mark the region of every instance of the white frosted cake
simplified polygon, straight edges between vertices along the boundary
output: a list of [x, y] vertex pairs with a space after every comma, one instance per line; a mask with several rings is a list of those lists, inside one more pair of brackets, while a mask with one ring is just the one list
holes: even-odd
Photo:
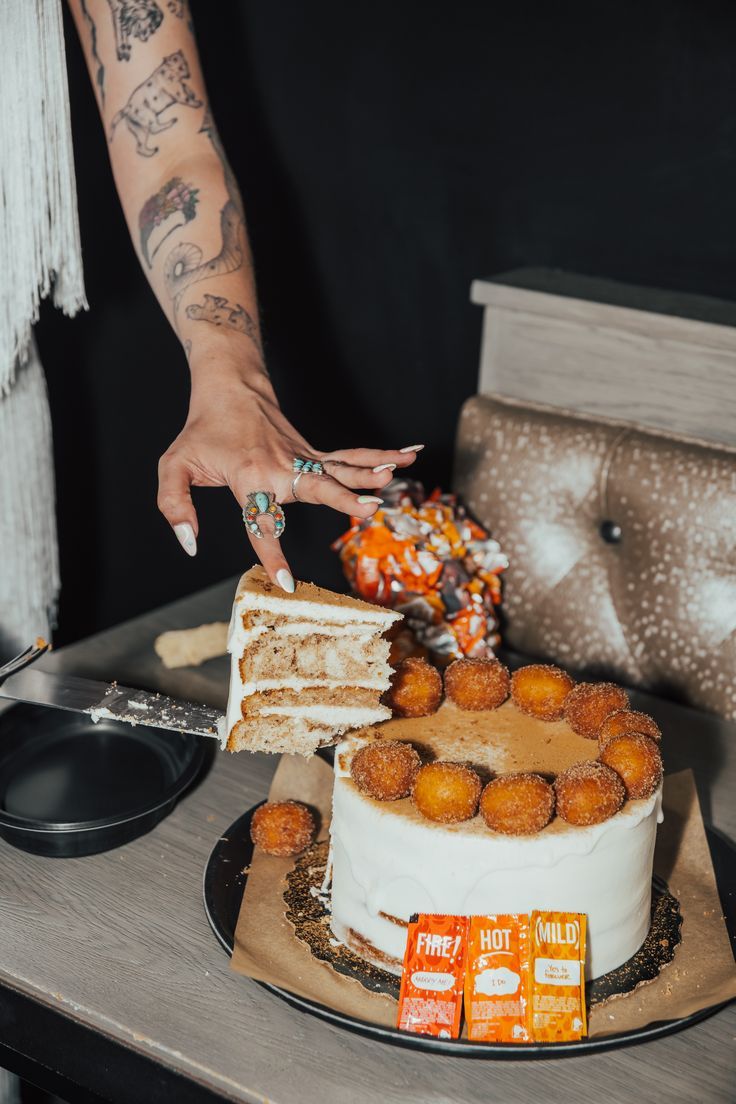
[[332, 857], [332, 933], [362, 957], [393, 973], [401, 973], [408, 919], [417, 912], [466, 915], [561, 910], [588, 914], [587, 977], [598, 977], [623, 963], [639, 950], [650, 924], [652, 863], [657, 825], [661, 818], [661, 786], [648, 798], [626, 801], [620, 811], [601, 823], [579, 828], [557, 817], [540, 832], [527, 836], [508, 836], [490, 830], [479, 815], [462, 823], [444, 824], [425, 819], [408, 798], [383, 802], [361, 793], [349, 775], [352, 756], [367, 743], [380, 738], [412, 742], [423, 757], [468, 763], [483, 776], [531, 770], [549, 777], [582, 760], [595, 760], [599, 743], [576, 734], [565, 721], [544, 722], [521, 713], [510, 700], [494, 711], [468, 712], [446, 701], [434, 716], [394, 720], [346, 738], [336, 751], [331, 843]]
[[390, 710], [380, 704], [381, 694], [388, 688], [391, 670], [388, 664], [390, 644], [382, 635], [401, 615], [349, 596], [338, 594], [300, 581], [291, 595], [272, 584], [260, 564], [243, 575], [237, 588], [228, 635], [228, 651], [231, 655], [231, 675], [226, 720], [226, 746], [232, 751], [244, 749], [310, 754], [349, 730], [377, 723], [390, 717]]

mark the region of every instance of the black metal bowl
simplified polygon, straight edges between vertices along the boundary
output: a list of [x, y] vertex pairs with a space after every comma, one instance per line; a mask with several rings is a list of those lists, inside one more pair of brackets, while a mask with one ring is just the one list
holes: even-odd
[[201, 737], [103, 719], [96, 724], [85, 715], [19, 704], [0, 715], [0, 836], [18, 848], [49, 857], [76, 857], [106, 851], [144, 834], [163, 819], [211, 761], [214, 749]]

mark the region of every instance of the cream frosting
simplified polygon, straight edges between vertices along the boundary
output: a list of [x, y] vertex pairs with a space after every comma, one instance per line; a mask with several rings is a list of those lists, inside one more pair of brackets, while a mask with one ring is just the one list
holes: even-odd
[[[253, 681], [241, 681], [241, 690], [243, 698], [259, 693], [275, 690], [290, 690], [296, 693], [310, 688], [339, 689], [346, 686], [346, 679], [324, 678], [316, 678], [312, 679], [295, 677], [260, 679]], [[359, 678], [350, 679], [349, 687], [382, 691], [388, 689], [390, 682], [388, 675], [363, 679]], [[384, 711], [382, 718], [390, 716], [390, 712]], [[264, 708], [260, 712], [267, 712]]]
[[343, 706], [312, 705], [314, 706], [291, 706], [263, 707], [259, 714], [263, 716], [277, 715], [282, 716], [302, 717], [312, 722], [343, 729], [373, 725], [387, 719], [390, 715], [390, 711], [381, 705], [375, 708]]

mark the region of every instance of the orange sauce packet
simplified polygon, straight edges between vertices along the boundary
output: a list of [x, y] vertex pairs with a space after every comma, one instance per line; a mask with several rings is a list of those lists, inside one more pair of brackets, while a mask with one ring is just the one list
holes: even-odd
[[416, 921], [409, 923], [401, 984], [397, 1025], [400, 1030], [444, 1038], [457, 1038], [460, 1030], [466, 951], [467, 917], [456, 916], [419, 915]]
[[469, 1040], [489, 1042], [521, 1043], [530, 1041], [527, 1014], [530, 961], [529, 919], [526, 914], [471, 916], [469, 923], [467, 968], [465, 986], [465, 1014]]
[[586, 947], [586, 915], [574, 913], [534, 911], [531, 916], [532, 962], [530, 1026], [535, 1042], [559, 1042], [579, 1039], [587, 1033], [584, 974]]

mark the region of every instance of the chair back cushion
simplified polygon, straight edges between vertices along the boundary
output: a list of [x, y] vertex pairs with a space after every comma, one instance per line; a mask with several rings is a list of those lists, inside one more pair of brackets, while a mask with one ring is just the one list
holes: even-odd
[[490, 396], [475, 396], [465, 404], [459, 421], [454, 487], [473, 513], [499, 541], [512, 562], [504, 577], [504, 641], [510, 648], [595, 676], [605, 675], [734, 719], [736, 712], [736, 451], [642, 430], [626, 425]]

